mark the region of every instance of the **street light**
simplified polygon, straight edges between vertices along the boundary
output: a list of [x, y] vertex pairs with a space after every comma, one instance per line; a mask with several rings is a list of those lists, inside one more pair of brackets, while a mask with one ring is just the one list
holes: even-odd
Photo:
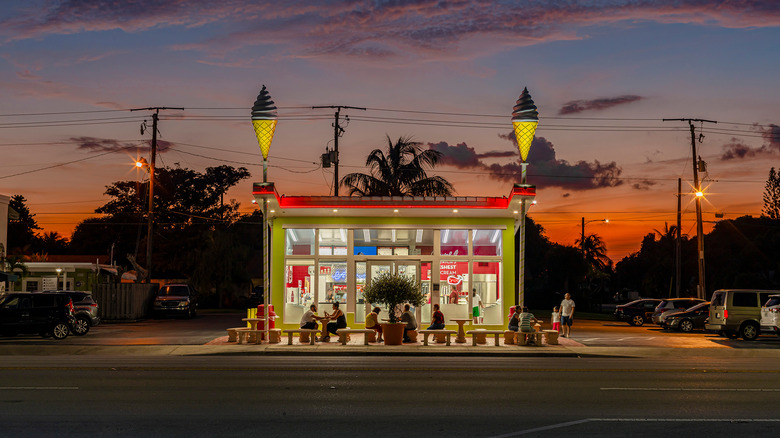
[[[263, 182], [267, 183], [267, 162], [270, 149], [278, 119], [277, 112], [277, 108], [264, 84], [252, 107], [251, 118], [253, 126], [263, 158]], [[269, 307], [270, 298], [269, 259], [269, 246], [268, 242], [269, 238], [267, 214], [268, 210], [267, 202], [263, 202], [262, 208], [263, 218], [263, 266], [264, 276], [263, 280], [264, 288], [263, 294], [264, 298], [264, 309], [266, 320], [264, 326], [265, 331], [263, 335], [267, 339], [270, 322], [267, 317], [271, 314]]]
[[585, 217], [582, 217], [581, 228], [581, 250], [583, 258], [584, 260], [586, 256], [585, 253], [585, 225], [589, 223], [596, 222], [602, 222], [609, 223], [609, 219], [600, 219], [585, 221]]
[[55, 270], [57, 273], [57, 282], [55, 289], [60, 290], [60, 275], [62, 272], [62, 268], [56, 268]]
[[[528, 156], [538, 122], [538, 114], [537, 109], [526, 87], [516, 102], [512, 114], [512, 119], [513, 128], [521, 158], [521, 184], [526, 186], [527, 182], [526, 172]], [[518, 289], [515, 298], [516, 303], [522, 306], [524, 302], [524, 286], [525, 240], [526, 215], [528, 210], [527, 202], [524, 198], [521, 202], [521, 213], [516, 220], [515, 232], [518, 231], [517, 219], [520, 221], [519, 226], [520, 241], [517, 253]]]

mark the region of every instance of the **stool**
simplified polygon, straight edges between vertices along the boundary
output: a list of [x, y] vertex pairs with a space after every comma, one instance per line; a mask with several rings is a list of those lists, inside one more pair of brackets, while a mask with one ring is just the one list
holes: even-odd
[[411, 330], [407, 332], [407, 336], [408, 336], [411, 342], [417, 342], [418, 333], [417, 330]]
[[371, 331], [373, 332], [367, 333], [365, 335], [366, 337], [368, 342], [372, 342], [375, 343], [376, 341], [376, 331]]
[[508, 330], [504, 332], [504, 344], [507, 345], [513, 345], [515, 344], [515, 340], [516, 332], [509, 330]]

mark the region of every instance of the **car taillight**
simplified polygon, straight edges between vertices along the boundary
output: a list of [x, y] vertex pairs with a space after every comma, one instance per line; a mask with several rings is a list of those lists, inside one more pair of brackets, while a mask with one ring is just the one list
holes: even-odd
[[780, 308], [771, 308], [773, 309], [768, 309], [769, 312], [774, 313], [780, 313]]
[[723, 318], [726, 319], [728, 318], [728, 310], [726, 309], [724, 309], [723, 314]]
[[92, 303], [88, 306], [92, 307], [96, 307], [95, 308], [99, 306], [95, 303]]

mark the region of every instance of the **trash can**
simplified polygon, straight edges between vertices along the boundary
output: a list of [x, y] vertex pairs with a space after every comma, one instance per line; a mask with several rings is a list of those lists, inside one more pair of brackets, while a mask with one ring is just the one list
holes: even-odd
[[[269, 304], [269, 315], [266, 315], [264, 303], [257, 306], [257, 318], [266, 318], [266, 320], [258, 321], [257, 329], [262, 331], [265, 330], [265, 323], [267, 320], [269, 324], [268, 326], [269, 330], [275, 328], [275, 320], [277, 316], [275, 313], [273, 304]], [[263, 335], [263, 341], [265, 338]]]

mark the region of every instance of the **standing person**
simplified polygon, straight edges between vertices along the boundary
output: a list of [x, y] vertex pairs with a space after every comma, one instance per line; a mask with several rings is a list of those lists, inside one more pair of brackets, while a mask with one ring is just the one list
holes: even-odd
[[378, 316], [381, 310], [379, 307], [374, 307], [370, 313], [366, 315], [365, 328], [375, 330], [378, 335], [377, 342], [383, 342], [383, 334], [382, 327], [378, 321]]
[[410, 310], [411, 308], [409, 304], [404, 304], [404, 311], [400, 319], [401, 321], [406, 323], [404, 329], [403, 338], [403, 342], [412, 342], [408, 335], [409, 330], [416, 330], [418, 326], [414, 313]]
[[473, 297], [472, 302], [473, 309], [472, 307], [473, 324], [479, 324], [483, 313], [484, 308], [484, 304], [483, 304], [480, 296], [477, 292], [475, 287], [472, 290]]
[[558, 306], [555, 306], [551, 314], [552, 331], [553, 329], [559, 333], [560, 333], [561, 327], [560, 321], [561, 317], [560, 311]]
[[570, 337], [571, 328], [573, 321], [573, 315], [575, 307], [575, 304], [571, 297], [570, 293], [566, 293], [564, 299], [561, 303], [561, 323], [563, 330], [563, 337]]
[[444, 316], [440, 309], [439, 304], [434, 304], [433, 307], [432, 324], [426, 330], [440, 330], [445, 328]]
[[[346, 320], [344, 313], [339, 309], [339, 303], [335, 301], [332, 305], [333, 314], [327, 315], [329, 319], [336, 322], [329, 322], [327, 325], [327, 332], [336, 335], [338, 329], [347, 327]], [[321, 339], [324, 342], [328, 342], [331, 336], [327, 335]]]
[[318, 329], [318, 325], [317, 320], [320, 319], [316, 314], [317, 309], [316, 305], [312, 304], [307, 312], [305, 312], [300, 322], [300, 329], [310, 329], [314, 330]]

